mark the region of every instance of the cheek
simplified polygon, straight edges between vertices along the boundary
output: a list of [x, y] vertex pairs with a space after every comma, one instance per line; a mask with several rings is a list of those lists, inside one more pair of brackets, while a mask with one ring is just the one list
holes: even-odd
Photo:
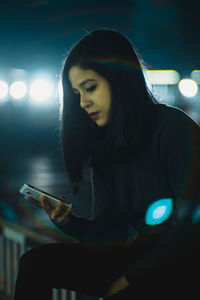
[[111, 103], [110, 99], [111, 98], [107, 96], [109, 95], [104, 95], [103, 101], [101, 102], [102, 108], [103, 108], [105, 112], [109, 112], [110, 110]]
[[107, 108], [110, 112], [111, 104], [111, 96], [110, 92], [107, 96]]
[[108, 112], [110, 111], [111, 103], [111, 95], [110, 90], [106, 87], [108, 86], [102, 86], [95, 98], [96, 98], [97, 101], [95, 102], [105, 111], [103, 112]]
[[108, 110], [110, 108], [111, 104], [111, 94], [109, 90], [107, 89], [106, 89], [103, 94], [104, 94], [103, 97], [104, 101], [104, 105]]

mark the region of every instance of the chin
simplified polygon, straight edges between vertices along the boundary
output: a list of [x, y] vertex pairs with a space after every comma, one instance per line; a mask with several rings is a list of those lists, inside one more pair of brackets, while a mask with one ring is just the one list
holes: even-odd
[[108, 121], [107, 119], [99, 119], [95, 121], [96, 123], [99, 127], [103, 127], [103, 126], [107, 125]]
[[105, 124], [105, 122], [97, 121], [96, 120], [96, 124], [100, 127], [104, 126]]

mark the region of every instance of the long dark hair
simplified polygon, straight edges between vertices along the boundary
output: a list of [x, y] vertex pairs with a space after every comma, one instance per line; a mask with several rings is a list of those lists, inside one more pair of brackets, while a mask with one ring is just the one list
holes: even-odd
[[[128, 39], [120, 33], [113, 30], [102, 29], [92, 32], [80, 40], [71, 50], [64, 64], [62, 75], [63, 95], [63, 103], [61, 121], [61, 132], [65, 164], [68, 177], [73, 189], [73, 194], [77, 192], [84, 177], [89, 167], [97, 168], [112, 161], [113, 158], [122, 157], [126, 150], [130, 148], [139, 149], [140, 141], [140, 130], [144, 121], [146, 109], [148, 105], [158, 103], [147, 87], [142, 69], [141, 61], [138, 55]], [[110, 85], [112, 98], [110, 119], [107, 125], [99, 128], [96, 124], [80, 106], [79, 96], [75, 95], [70, 84], [68, 76], [70, 68], [75, 65], [85, 69], [90, 69], [94, 70], [106, 79]]]

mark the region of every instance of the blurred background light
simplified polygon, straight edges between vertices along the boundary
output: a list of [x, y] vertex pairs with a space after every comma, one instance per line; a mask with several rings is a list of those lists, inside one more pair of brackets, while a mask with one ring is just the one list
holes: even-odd
[[[6, 99], [5, 98], [7, 97], [8, 93], [8, 88], [9, 90], [8, 86], [7, 82], [6, 82], [2, 80], [0, 80], [0, 100]], [[0, 101], [1, 102], [3, 101]]]
[[197, 84], [200, 84], [200, 70], [193, 70], [191, 73], [191, 79], [195, 81], [196, 81]]
[[0, 216], [6, 219], [6, 220], [11, 222], [12, 223], [18, 223], [18, 217], [17, 213], [13, 207], [7, 203], [3, 201], [1, 201], [0, 204]]
[[161, 199], [152, 203], [148, 208], [146, 214], [145, 219], [145, 223], [148, 225], [156, 225], [161, 223], [168, 219], [171, 214], [173, 206], [173, 202], [171, 198], [167, 198], [165, 199]]
[[29, 92], [31, 97], [35, 102], [40, 103], [41, 101], [41, 103], [45, 102], [51, 98], [49, 97], [53, 97], [54, 85], [50, 80], [44, 79], [36, 79], [31, 83]]
[[192, 223], [195, 224], [200, 222], [200, 204], [198, 204], [194, 210], [192, 217]]
[[59, 104], [62, 104], [63, 100], [63, 88], [61, 79], [58, 83], [57, 90], [57, 96], [59, 100]]
[[182, 79], [178, 84], [179, 91], [180, 91], [183, 96], [190, 98], [195, 97], [198, 91], [198, 86], [196, 82], [197, 81], [195, 81], [191, 79]]
[[180, 75], [177, 71], [173, 70], [145, 70], [144, 73], [145, 77], [151, 84], [160, 85], [174, 85], [178, 83], [180, 79]]
[[10, 94], [12, 98], [16, 99], [20, 99], [24, 97], [27, 93], [27, 84], [26, 86], [25, 82], [21, 81], [16, 81], [12, 83], [10, 87]]

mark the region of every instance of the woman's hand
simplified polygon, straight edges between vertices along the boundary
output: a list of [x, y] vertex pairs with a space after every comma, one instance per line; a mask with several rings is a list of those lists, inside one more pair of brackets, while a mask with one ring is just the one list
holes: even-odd
[[[68, 205], [61, 201], [59, 203], [56, 207], [52, 207], [49, 201], [48, 202], [48, 197], [42, 195], [40, 196], [41, 200], [41, 206], [47, 213], [52, 220], [58, 222], [56, 223], [64, 224], [68, 222], [72, 213], [72, 207]], [[60, 199], [65, 200], [63, 197]]]
[[[33, 204], [44, 209], [51, 219], [56, 222], [62, 224], [64, 224], [68, 222], [72, 213], [72, 207], [68, 205], [61, 201], [59, 201], [58, 205], [55, 207], [53, 207], [47, 197], [43, 195], [40, 196], [41, 200], [42, 201], [38, 201], [33, 198], [29, 196], [25, 196], [25, 198], [31, 202]], [[62, 200], [67, 200], [63, 198], [65, 197], [61, 197]]]
[[127, 287], [128, 285], [129, 287], [129, 282], [127, 281], [125, 276], [123, 276], [118, 279], [114, 281], [108, 290], [108, 291], [104, 297], [105, 298], [106, 298], [112, 295], [117, 293], [121, 290]]

